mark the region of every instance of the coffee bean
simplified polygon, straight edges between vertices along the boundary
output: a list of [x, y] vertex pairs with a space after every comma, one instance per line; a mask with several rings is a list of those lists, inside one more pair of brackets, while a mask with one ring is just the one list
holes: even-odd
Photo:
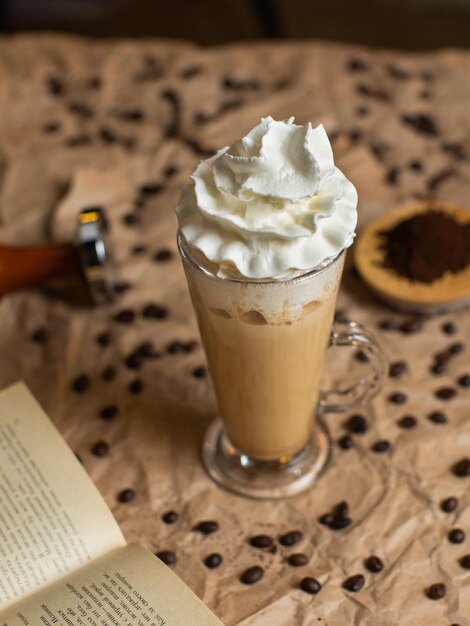
[[305, 554], [301, 553], [294, 553], [289, 556], [288, 561], [289, 565], [293, 566], [294, 567], [299, 567], [307, 565], [309, 561], [309, 559]]
[[462, 478], [470, 476], [470, 457], [464, 457], [459, 461], [452, 466], [452, 470], [455, 476]]
[[388, 451], [390, 449], [391, 445], [389, 441], [387, 440], [379, 440], [373, 444], [371, 448], [373, 452], [379, 453], [383, 453]]
[[172, 259], [173, 255], [173, 254], [170, 250], [166, 249], [162, 249], [158, 251], [153, 255], [153, 260], [159, 263], [162, 262], [166, 262]]
[[456, 355], [460, 353], [464, 350], [464, 344], [461, 342], [455, 342], [449, 346], [448, 351], [451, 355]]
[[374, 86], [363, 83], [358, 83], [355, 88], [357, 93], [362, 96], [375, 99], [381, 101], [390, 101], [390, 95], [384, 90]]
[[191, 340], [189, 341], [184, 343], [183, 346], [184, 352], [189, 353], [193, 352], [196, 348], [198, 346], [198, 342], [195, 340]]
[[399, 182], [400, 170], [398, 167], [390, 167], [386, 172], [384, 178], [384, 182], [392, 185], [396, 185]]
[[142, 308], [142, 316], [147, 319], [155, 319], [162, 320], [168, 318], [168, 309], [162, 306], [155, 304], [148, 304]]
[[348, 133], [349, 139], [353, 142], [359, 141], [362, 137], [363, 136], [363, 132], [359, 129], [351, 129]]
[[49, 76], [46, 80], [46, 85], [48, 90], [50, 94], [55, 96], [59, 96], [63, 95], [65, 91], [65, 87], [62, 81], [57, 77], [53, 76]]
[[145, 341], [137, 346], [136, 351], [143, 359], [155, 359], [161, 357], [161, 353], [157, 352], [154, 348], [153, 344], [149, 341]]
[[207, 374], [207, 368], [203, 366], [202, 366], [195, 368], [192, 372], [192, 376], [196, 378], [204, 378]]
[[355, 112], [358, 117], [366, 117], [368, 114], [369, 116], [369, 108], [364, 106], [358, 106], [357, 108], [356, 106]]
[[117, 294], [121, 294], [125, 292], [130, 289], [131, 285], [129, 282], [125, 281], [118, 281], [120, 282], [115, 282], [113, 285], [113, 291]]
[[366, 419], [363, 415], [359, 414], [355, 414], [350, 416], [345, 425], [348, 430], [353, 433], [358, 434], [362, 434], [366, 433], [369, 427], [368, 423]]
[[303, 538], [303, 532], [296, 530], [287, 532], [279, 537], [279, 543], [284, 546], [289, 547], [294, 545], [300, 542]]
[[452, 322], [446, 322], [441, 325], [441, 329], [443, 333], [447, 335], [451, 335], [455, 334], [457, 329], [456, 328], [455, 324]]
[[440, 506], [441, 510], [446, 513], [450, 513], [456, 510], [458, 506], [458, 499], [455, 497], [449, 497], [441, 501]]
[[101, 376], [105, 381], [109, 381], [114, 379], [116, 375], [116, 370], [113, 366], [109, 366], [102, 371]]
[[143, 111], [136, 109], [131, 110], [114, 111], [115, 116], [125, 122], [136, 123], [142, 122], [145, 118], [145, 115]]
[[219, 525], [217, 521], [211, 520], [207, 520], [200, 522], [191, 529], [194, 531], [199, 532], [205, 535], [207, 535], [217, 531], [219, 529]]
[[135, 226], [139, 221], [139, 220], [138, 216], [134, 213], [127, 213], [122, 217], [122, 221], [125, 225], [130, 226]]
[[407, 400], [407, 395], [402, 392], [392, 392], [388, 397], [389, 402], [399, 405], [404, 404]]
[[350, 518], [346, 517], [337, 517], [333, 516], [333, 518], [328, 527], [332, 530], [342, 530], [350, 525], [351, 525], [352, 521]]
[[369, 64], [363, 59], [357, 57], [353, 57], [348, 61], [347, 65], [347, 69], [353, 72], [357, 72], [366, 71], [370, 68]]
[[470, 570], [470, 554], [467, 554], [459, 559], [459, 564], [465, 569]]
[[264, 576], [264, 571], [262, 567], [258, 566], [252, 566], [243, 572], [240, 577], [240, 581], [244, 584], [249, 585], [254, 584], [260, 580]]
[[74, 103], [69, 103], [68, 108], [69, 111], [83, 118], [89, 118], [93, 116], [93, 110], [87, 105], [83, 103], [77, 102], [72, 102]]
[[116, 322], [118, 322], [124, 324], [129, 324], [133, 322], [135, 317], [135, 314], [133, 310], [129, 309], [124, 309], [115, 314], [113, 318]]
[[135, 255], [139, 255], [145, 252], [146, 250], [146, 246], [141, 244], [140, 244], [133, 246], [131, 249], [131, 254]]
[[363, 587], [365, 583], [365, 579], [363, 575], [358, 574], [350, 577], [345, 580], [342, 585], [345, 590], [352, 592], [356, 592], [360, 591]]
[[183, 80], [187, 80], [194, 77], [195, 76], [200, 74], [203, 70], [204, 69], [200, 66], [191, 66], [180, 71], [180, 76]]
[[170, 178], [174, 176], [179, 170], [179, 168], [175, 165], [168, 165], [163, 171], [163, 173], [166, 178]]
[[410, 78], [410, 72], [398, 66], [392, 64], [388, 64], [385, 68], [387, 72], [390, 77], [399, 80], [405, 80]]
[[90, 78], [89, 78], [87, 82], [87, 86], [91, 89], [100, 89], [102, 85], [103, 82], [100, 76], [94, 76]]
[[405, 361], [395, 361], [390, 364], [389, 369], [389, 376], [393, 378], [398, 378], [400, 377], [407, 372], [408, 367]]
[[95, 456], [99, 457], [103, 457], [107, 455], [109, 451], [109, 445], [104, 441], [99, 441], [93, 445], [91, 449], [91, 453]]
[[350, 449], [355, 446], [354, 445], [354, 441], [350, 435], [344, 435], [338, 439], [338, 444], [341, 449], [346, 450]]
[[139, 193], [145, 196], [154, 196], [159, 194], [163, 190], [164, 186], [159, 182], [154, 183], [148, 182], [150, 183], [142, 184], [139, 188]]
[[251, 79], [247, 79], [241, 80], [229, 76], [225, 76], [222, 81], [222, 86], [227, 89], [234, 90], [258, 90], [261, 86], [259, 80], [255, 78]]
[[129, 383], [128, 388], [129, 392], [135, 395], [140, 394], [142, 391], [144, 386], [142, 380], [137, 378], [138, 379], [135, 379]]
[[320, 516], [319, 521], [322, 524], [328, 526], [334, 521], [334, 517], [332, 513], [327, 513]]
[[442, 583], [436, 583], [427, 588], [426, 594], [430, 600], [438, 600], [444, 598], [446, 594], [446, 586]]
[[405, 415], [398, 420], [397, 423], [400, 428], [407, 429], [411, 429], [417, 426], [417, 420], [414, 416], [410, 415]]
[[409, 127], [416, 132], [422, 134], [430, 136], [434, 136], [438, 135], [438, 129], [436, 124], [433, 118], [427, 114], [421, 113], [410, 113], [401, 115], [401, 120], [405, 125]]
[[470, 374], [464, 374], [459, 377], [457, 383], [458, 381], [459, 386], [466, 388], [470, 387]]
[[312, 595], [316, 595], [320, 591], [322, 587], [320, 583], [314, 578], [310, 577], [304, 577], [300, 582], [300, 589], [307, 593]]
[[31, 339], [34, 343], [43, 344], [47, 342], [48, 336], [46, 329], [43, 327], [41, 327], [34, 330], [30, 337]]
[[442, 142], [441, 147], [442, 151], [447, 153], [454, 157], [456, 160], [463, 161], [467, 159], [467, 154], [464, 147], [461, 143], [457, 142]]
[[433, 411], [428, 415], [428, 419], [432, 422], [436, 424], [444, 424], [448, 421], [446, 416], [443, 412], [439, 411]]
[[75, 392], [79, 393], [83, 393], [85, 391], [90, 387], [91, 383], [90, 378], [86, 375], [80, 375], [74, 380], [72, 384], [72, 388]]
[[445, 372], [445, 365], [441, 362], [436, 362], [431, 366], [430, 371], [431, 373], [436, 375], [440, 375]]
[[364, 562], [365, 567], [372, 573], [378, 573], [382, 571], [384, 566], [382, 560], [378, 557], [374, 555], [370, 555]]
[[120, 503], [128, 503], [134, 500], [136, 494], [135, 493], [134, 489], [129, 488], [123, 490], [118, 493], [117, 498]]
[[86, 145], [91, 143], [91, 137], [84, 133], [67, 138], [65, 141], [65, 146], [72, 148], [81, 146]]
[[44, 134], [54, 134], [60, 131], [61, 127], [60, 123], [55, 121], [51, 121], [44, 124], [42, 127]]
[[136, 370], [141, 368], [142, 364], [142, 358], [141, 354], [137, 351], [132, 353], [125, 357], [124, 362], [127, 368]]
[[117, 142], [118, 138], [114, 131], [113, 131], [107, 127], [102, 127], [99, 131], [99, 136], [102, 141], [107, 144], [113, 144]]
[[393, 319], [387, 319], [380, 322], [379, 323], [379, 327], [383, 330], [392, 331], [399, 330], [401, 326], [401, 324], [397, 321]]
[[466, 537], [465, 533], [462, 529], [456, 528], [449, 531], [448, 535], [448, 539], [451, 543], [456, 544], [460, 544], [464, 542]]
[[175, 354], [180, 353], [185, 351], [184, 349], [184, 345], [181, 341], [177, 340], [171, 342], [165, 347], [166, 351], [170, 354]]
[[435, 392], [435, 396], [440, 399], [446, 401], [451, 399], [455, 397], [456, 393], [457, 393], [455, 389], [451, 387], [444, 387], [437, 389]]
[[413, 334], [420, 331], [423, 327], [423, 320], [419, 318], [413, 318], [401, 324], [400, 329], [404, 334]]
[[252, 536], [249, 540], [249, 544], [254, 547], [259, 548], [267, 548], [273, 545], [273, 540], [270, 536], [260, 534], [262, 535], [258, 535]]
[[457, 170], [453, 168], [446, 168], [439, 171], [428, 179], [426, 183], [427, 191], [431, 192], [435, 191], [443, 182], [451, 178], [457, 174]]
[[409, 168], [417, 172], [421, 172], [423, 169], [423, 165], [422, 161], [416, 159], [412, 159], [408, 164]]
[[160, 559], [163, 563], [169, 566], [175, 563], [176, 561], [176, 556], [174, 552], [172, 551], [167, 550], [163, 550], [155, 553], [155, 556]]
[[102, 332], [95, 337], [96, 341], [100, 346], [104, 347], [108, 346], [111, 342], [112, 337], [110, 333], [108, 332]]
[[369, 357], [368, 356], [364, 351], [361, 350], [355, 353], [355, 358], [357, 361], [365, 363], [369, 361]]
[[213, 553], [204, 558], [204, 563], [208, 569], [212, 569], [216, 568], [220, 566], [223, 560], [222, 556], [218, 553]]
[[110, 420], [114, 418], [117, 414], [118, 413], [118, 409], [116, 405], [107, 405], [100, 410], [99, 415], [103, 420]]
[[178, 513], [174, 510], [170, 510], [166, 512], [161, 516], [162, 521], [167, 524], [172, 524], [177, 522], [179, 517]]

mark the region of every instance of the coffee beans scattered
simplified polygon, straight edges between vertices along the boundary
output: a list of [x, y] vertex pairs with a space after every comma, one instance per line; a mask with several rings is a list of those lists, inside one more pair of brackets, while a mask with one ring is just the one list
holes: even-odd
[[129, 309], [124, 309], [115, 314], [113, 318], [116, 322], [123, 324], [129, 324], [133, 322], [135, 318], [135, 314], [133, 310]]
[[456, 393], [457, 393], [455, 388], [449, 387], [444, 387], [437, 389], [435, 392], [435, 396], [441, 400], [447, 401], [455, 397]]
[[143, 307], [142, 312], [142, 317], [149, 319], [153, 319], [162, 320], [168, 318], [168, 309], [160, 305], [155, 304], [151, 303]]
[[417, 424], [417, 420], [414, 416], [410, 415], [406, 415], [402, 417], [397, 421], [398, 426], [403, 429], [410, 429], [415, 428]]
[[452, 470], [455, 476], [462, 478], [470, 476], [470, 458], [468, 457], [463, 458], [452, 466]]
[[350, 416], [345, 425], [348, 430], [353, 433], [358, 434], [363, 434], [367, 432], [369, 427], [368, 423], [366, 419], [363, 415], [359, 414], [355, 414]]
[[353, 438], [349, 435], [344, 435], [338, 439], [338, 445], [341, 449], [346, 450], [350, 449], [354, 446], [354, 442]]
[[459, 564], [465, 569], [470, 570], [470, 554], [467, 554], [459, 559]]
[[249, 544], [256, 548], [262, 548], [262, 549], [271, 547], [273, 544], [273, 539], [269, 535], [258, 535], [252, 536], [249, 540]]
[[470, 386], [470, 374], [464, 374], [460, 376], [457, 381], [459, 386], [463, 387], [464, 388], [469, 388]]
[[451, 496], [441, 501], [440, 506], [441, 510], [446, 513], [450, 513], [456, 510], [458, 506], [458, 499], [455, 497]]
[[116, 375], [116, 370], [113, 366], [108, 366], [102, 371], [101, 375], [102, 379], [108, 382], [114, 379]]
[[345, 590], [352, 592], [356, 592], [360, 591], [363, 587], [365, 583], [365, 579], [362, 574], [358, 574], [350, 577], [345, 580], [342, 585]]
[[466, 537], [465, 533], [462, 529], [458, 528], [457, 528], [450, 530], [448, 534], [448, 541], [454, 544], [460, 544], [464, 542]]
[[312, 577], [304, 577], [300, 582], [300, 589], [305, 592], [312, 595], [316, 595], [320, 591], [322, 587], [318, 580]]
[[455, 334], [457, 329], [456, 328], [455, 324], [452, 322], [446, 322], [441, 325], [441, 329], [443, 333], [447, 335], [451, 335]]
[[90, 378], [86, 375], [80, 375], [73, 381], [72, 385], [72, 389], [77, 393], [82, 393], [86, 391], [90, 386], [91, 382]]
[[163, 550], [155, 553], [155, 556], [160, 559], [163, 563], [169, 566], [174, 564], [176, 561], [176, 556], [174, 552], [172, 551], [167, 550]]
[[389, 402], [399, 405], [404, 404], [407, 400], [407, 395], [402, 392], [392, 392], [388, 397]]
[[134, 500], [136, 494], [135, 493], [134, 489], [128, 488], [119, 492], [117, 498], [119, 503], [128, 503]]
[[407, 372], [408, 367], [405, 361], [397, 361], [392, 363], [391, 363], [389, 367], [389, 376], [392, 378], [398, 378], [400, 377]]
[[214, 569], [220, 566], [223, 560], [222, 556], [218, 553], [213, 553], [204, 558], [204, 562], [205, 566], [210, 569]]
[[171, 354], [175, 354], [180, 353], [185, 351], [185, 349], [184, 345], [181, 341], [177, 340], [175, 340], [171, 342], [165, 348], [167, 353]]
[[296, 554], [291, 554], [288, 558], [288, 564], [294, 567], [299, 567], [307, 565], [309, 561], [309, 559], [306, 554], [300, 553], [294, 553]]
[[99, 441], [93, 445], [91, 449], [91, 452], [94, 456], [99, 457], [103, 457], [107, 455], [109, 451], [109, 445], [104, 441]]
[[142, 380], [137, 378], [138, 379], [135, 379], [129, 383], [128, 388], [129, 392], [135, 395], [137, 395], [141, 393], [143, 389], [144, 385]]
[[161, 516], [162, 521], [166, 524], [173, 524], [177, 522], [179, 518], [179, 516], [177, 512], [173, 510], [170, 510], [166, 512]]
[[160, 263], [166, 262], [172, 259], [173, 255], [173, 253], [168, 249], [162, 249], [158, 251], [152, 257], [155, 262]]
[[378, 557], [374, 555], [370, 555], [364, 562], [366, 569], [372, 573], [378, 573], [382, 571], [384, 567], [382, 560]]
[[433, 411], [428, 415], [428, 419], [432, 422], [436, 424], [444, 424], [448, 422], [446, 415], [441, 411]]
[[444, 598], [446, 594], [446, 586], [442, 583], [436, 583], [427, 588], [426, 594], [430, 600], [438, 600]]
[[387, 440], [378, 440], [371, 446], [371, 450], [376, 453], [384, 453], [390, 450], [391, 446], [390, 442]]
[[349, 516], [349, 507], [347, 501], [341, 501], [333, 507], [331, 511], [323, 515], [319, 518], [319, 522], [324, 525], [335, 531], [342, 530], [347, 527], [352, 523], [352, 519]]
[[207, 368], [203, 366], [200, 366], [192, 370], [192, 376], [196, 378], [204, 378], [207, 374]]
[[217, 521], [211, 520], [206, 520], [200, 522], [193, 527], [192, 530], [198, 532], [202, 534], [207, 535], [211, 534], [219, 529], [219, 525]]
[[252, 566], [244, 571], [240, 576], [240, 580], [243, 584], [250, 585], [254, 584], [260, 580], [264, 576], [264, 571], [262, 567], [258, 566]]
[[279, 537], [279, 543], [284, 546], [289, 547], [295, 545], [300, 542], [303, 538], [303, 532], [296, 530], [287, 532]]

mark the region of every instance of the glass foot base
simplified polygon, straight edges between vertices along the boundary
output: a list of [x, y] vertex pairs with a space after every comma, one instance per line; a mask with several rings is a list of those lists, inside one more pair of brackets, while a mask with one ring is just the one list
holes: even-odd
[[208, 429], [203, 440], [202, 456], [205, 467], [212, 479], [221, 486], [233, 492], [249, 497], [260, 499], [277, 499], [295, 495], [309, 488], [319, 478], [329, 459], [331, 449], [329, 433], [321, 418], [317, 417], [315, 421], [315, 427], [307, 444], [302, 450], [285, 460], [266, 461], [253, 459], [235, 449], [228, 440], [225, 434], [222, 421], [217, 418]]

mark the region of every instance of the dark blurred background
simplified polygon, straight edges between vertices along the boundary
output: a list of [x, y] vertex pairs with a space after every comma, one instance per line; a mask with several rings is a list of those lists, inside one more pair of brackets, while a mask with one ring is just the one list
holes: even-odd
[[0, 0], [0, 29], [4, 32], [43, 30], [54, 30], [108, 37], [128, 37], [153, 36], [189, 39], [205, 45], [219, 44], [229, 41], [258, 38], [318, 38], [359, 43], [372, 46], [387, 47], [412, 50], [470, 46], [470, 0], [325, 0], [318, 2], [311, 0]]

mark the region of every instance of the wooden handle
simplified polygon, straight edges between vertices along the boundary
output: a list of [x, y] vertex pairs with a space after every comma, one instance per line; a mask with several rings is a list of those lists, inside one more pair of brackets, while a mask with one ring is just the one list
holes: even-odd
[[81, 264], [78, 249], [71, 245], [58, 245], [25, 247], [0, 245], [0, 296], [24, 288], [38, 286], [53, 280], [68, 278], [81, 275]]

